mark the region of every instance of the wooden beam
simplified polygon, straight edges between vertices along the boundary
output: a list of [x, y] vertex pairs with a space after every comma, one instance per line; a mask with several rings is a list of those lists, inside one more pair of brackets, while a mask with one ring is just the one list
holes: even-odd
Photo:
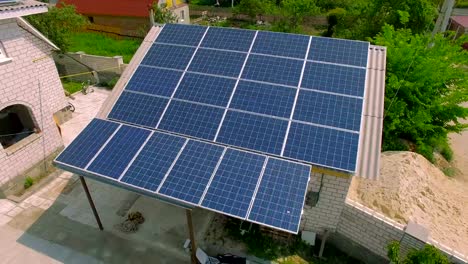
[[187, 225], [188, 225], [190, 242], [191, 250], [191, 258], [192, 264], [197, 264], [196, 251], [197, 247], [196, 246], [194, 231], [192, 219], [192, 210], [190, 209], [186, 209]]
[[79, 176], [80, 178], [81, 183], [86, 194], [87, 198], [92, 210], [96, 220], [99, 228], [102, 232], [103, 229], [103, 226], [101, 222], [100, 218], [98, 214], [94, 203], [91, 196], [85, 180], [83, 176]]

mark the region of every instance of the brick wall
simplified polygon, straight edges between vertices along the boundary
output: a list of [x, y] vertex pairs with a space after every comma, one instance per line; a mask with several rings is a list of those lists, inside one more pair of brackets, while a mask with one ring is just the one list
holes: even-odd
[[[39, 133], [34, 134], [5, 150], [0, 144], [0, 186], [40, 161], [46, 155], [50, 154], [63, 145], [59, 132], [53, 120], [53, 114], [63, 108], [66, 104], [65, 97], [54, 62], [50, 55], [51, 47], [19, 26], [14, 18], [0, 21], [0, 41], [7, 55], [12, 61], [0, 65], [0, 109], [15, 104], [22, 104], [30, 108], [37, 126], [44, 129]], [[40, 101], [42, 97], [42, 108]]]

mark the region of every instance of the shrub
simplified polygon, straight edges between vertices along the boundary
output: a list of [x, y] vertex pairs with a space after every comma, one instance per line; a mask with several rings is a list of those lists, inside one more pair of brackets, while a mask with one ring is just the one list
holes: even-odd
[[34, 183], [34, 182], [33, 178], [32, 178], [28, 176], [28, 177], [25, 178], [24, 184], [24, 188], [27, 189], [31, 187]]

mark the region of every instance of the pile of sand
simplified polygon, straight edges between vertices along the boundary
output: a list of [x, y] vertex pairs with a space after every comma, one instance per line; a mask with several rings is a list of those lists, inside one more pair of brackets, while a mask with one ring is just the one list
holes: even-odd
[[386, 152], [382, 154], [380, 176], [379, 180], [370, 180], [354, 177], [348, 194], [349, 198], [377, 211], [403, 224], [411, 220], [428, 228], [433, 239], [464, 254], [468, 254], [468, 189], [458, 181], [450, 178], [445, 175], [436, 167], [419, 154], [408, 152]]

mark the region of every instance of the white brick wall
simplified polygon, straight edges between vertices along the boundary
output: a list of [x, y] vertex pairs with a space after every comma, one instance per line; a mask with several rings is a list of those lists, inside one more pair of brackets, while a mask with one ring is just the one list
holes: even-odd
[[[0, 185], [21, 173], [40, 161], [44, 157], [43, 142], [45, 147], [45, 154], [49, 155], [63, 144], [57, 128], [53, 120], [53, 114], [63, 108], [66, 104], [65, 97], [54, 62], [50, 55], [51, 47], [22, 28], [18, 26], [15, 19], [0, 20], [0, 41], [7, 55], [13, 61], [0, 65], [0, 110], [12, 104], [22, 104], [31, 108], [35, 121], [40, 128], [44, 126], [39, 138], [14, 153], [9, 154], [0, 146]], [[42, 98], [42, 114], [40, 104], [40, 98]]]

